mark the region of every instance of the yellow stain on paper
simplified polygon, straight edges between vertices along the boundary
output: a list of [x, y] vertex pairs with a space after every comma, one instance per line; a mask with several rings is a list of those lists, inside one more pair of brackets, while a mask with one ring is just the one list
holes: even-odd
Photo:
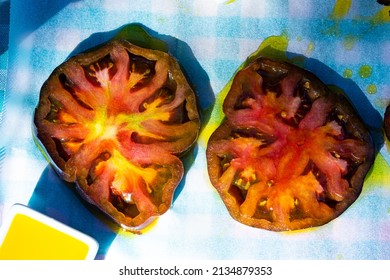
[[372, 84], [368, 85], [366, 89], [367, 93], [372, 94], [373, 94], [377, 93], [377, 89], [376, 85]]
[[314, 42], [310, 42], [308, 45], [306, 52], [306, 56], [310, 56], [314, 50], [315, 48]]
[[359, 69], [359, 76], [362, 78], [367, 78], [371, 76], [372, 74], [372, 67], [368, 65], [362, 65]]
[[[367, 27], [362, 30], [361, 34], [343, 34], [343, 45], [346, 50], [352, 50], [358, 40], [362, 38], [366, 34], [371, 33], [372, 29], [373, 29], [380, 25], [390, 22], [390, 7], [388, 6], [384, 7], [375, 14], [369, 17], [363, 16], [357, 16], [353, 19], [362, 21], [368, 24], [365, 26]], [[332, 11], [329, 16], [329, 19], [333, 20], [334, 24], [329, 28], [323, 32], [326, 35], [336, 36], [340, 36], [341, 34], [340, 22], [348, 16], [352, 4], [352, 0], [337, 0], [334, 5]]]
[[345, 49], [349, 51], [353, 49], [355, 45], [358, 40], [359, 39], [355, 36], [351, 35], [346, 35], [344, 39], [343, 40], [342, 44]]
[[287, 33], [288, 32], [283, 32], [281, 35], [277, 36], [272, 36], [268, 37], [263, 41], [255, 52], [251, 55], [249, 57], [245, 64], [245, 66], [251, 62], [255, 58], [261, 55], [266, 56], [272, 57], [278, 59], [285, 60], [287, 59], [286, 55], [287, 47], [288, 49], [289, 39]]
[[385, 188], [389, 190], [390, 190], [390, 166], [381, 154], [377, 154], [373, 165], [370, 172], [369, 173], [366, 178], [363, 188], [363, 193], [372, 189], [376, 187]]
[[76, 238], [23, 214], [16, 214], [0, 248], [0, 259], [5, 260], [82, 260], [86, 258], [90, 247], [85, 243]]
[[[362, 38], [366, 34], [370, 33], [373, 29], [382, 24], [390, 22], [390, 7], [384, 7], [375, 14], [369, 17], [355, 17], [358, 19], [366, 23], [366, 28], [364, 28], [360, 34], [343, 34], [342, 43], [343, 47], [348, 51], [352, 51], [355, 46], [357, 41]], [[341, 36], [340, 22], [348, 15], [352, 4], [352, 0], [337, 0], [334, 5], [333, 9], [329, 17], [330, 19], [334, 20], [334, 24], [331, 27], [324, 31], [324, 34], [334, 36]], [[371, 66], [367, 65], [363, 65], [358, 69], [358, 73], [360, 77], [364, 79], [369, 78], [372, 74], [372, 70]], [[366, 88], [366, 92], [369, 94], [373, 94], [377, 93], [377, 86], [373, 84], [369, 84]], [[343, 75], [346, 78], [351, 78], [353, 73], [351, 69], [345, 69]]]
[[352, 0], [337, 0], [333, 8], [330, 18], [336, 20], [340, 20], [346, 17], [349, 12], [352, 2]]
[[390, 22], [390, 6], [388, 6], [383, 8], [378, 12], [370, 19], [370, 23], [375, 27], [375, 26]]
[[345, 69], [343, 73], [343, 77], [345, 78], [349, 78], [348, 79], [352, 77], [353, 75], [353, 71], [350, 69]]
[[327, 35], [339, 36], [341, 32], [340, 29], [340, 21], [345, 18], [348, 14], [349, 13], [352, 2], [352, 0], [337, 0], [334, 5], [333, 9], [330, 15], [329, 14], [329, 18], [335, 21], [334, 25], [333, 25], [328, 29], [323, 33]]

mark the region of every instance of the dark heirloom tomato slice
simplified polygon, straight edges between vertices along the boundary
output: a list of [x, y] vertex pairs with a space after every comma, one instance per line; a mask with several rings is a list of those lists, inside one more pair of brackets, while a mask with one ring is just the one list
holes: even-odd
[[110, 216], [119, 224], [128, 229], [136, 229], [145, 225], [153, 217], [163, 214], [170, 207], [174, 191], [183, 176], [183, 165], [179, 157], [190, 148], [198, 136], [200, 125], [195, 96], [175, 59], [163, 52], [137, 47], [124, 40], [114, 40], [96, 49], [74, 56], [55, 69], [43, 86], [34, 119], [37, 137], [64, 180], [76, 183], [83, 196]]
[[384, 117], [384, 128], [387, 139], [390, 140], [390, 105], [388, 105], [385, 112]]
[[223, 122], [210, 137], [207, 149], [208, 170], [211, 182], [218, 191], [232, 217], [242, 223], [251, 226], [276, 231], [293, 230], [322, 225], [337, 217], [356, 200], [361, 191], [364, 179], [373, 162], [374, 149], [370, 135], [352, 107], [344, 96], [334, 93], [312, 74], [291, 64], [261, 57], [237, 73], [223, 105], [223, 110], [226, 116]]

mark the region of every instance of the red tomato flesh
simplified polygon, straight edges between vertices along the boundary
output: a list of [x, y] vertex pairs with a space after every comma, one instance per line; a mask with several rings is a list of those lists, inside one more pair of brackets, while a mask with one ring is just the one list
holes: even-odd
[[96, 49], [74, 56], [55, 69], [43, 86], [34, 119], [37, 138], [62, 178], [67, 181], [76, 183], [82, 196], [111, 217], [124, 228], [134, 230], [143, 227], [153, 218], [166, 212], [171, 204], [174, 191], [183, 176], [184, 169], [180, 158], [196, 141], [200, 127], [195, 95], [175, 59], [164, 52], [137, 47], [124, 40], [114, 40]]
[[312, 74], [289, 63], [276, 61], [261, 57], [237, 73], [223, 105], [226, 118], [209, 139], [207, 150], [208, 170], [211, 182], [217, 190], [233, 218], [247, 225], [276, 231], [300, 229], [324, 224], [341, 214], [345, 209], [355, 201], [361, 191], [364, 178], [373, 162], [374, 150], [370, 135], [354, 110], [345, 97], [331, 91]]

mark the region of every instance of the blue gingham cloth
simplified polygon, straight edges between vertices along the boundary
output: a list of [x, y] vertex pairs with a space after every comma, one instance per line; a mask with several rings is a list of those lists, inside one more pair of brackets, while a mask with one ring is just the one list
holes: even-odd
[[[9, 46], [0, 55], [0, 83], [2, 116], [0, 148], [0, 220], [13, 203], [23, 203], [90, 235], [99, 241], [100, 249], [97, 258], [114, 259], [370, 259], [390, 259], [390, 192], [389, 143], [383, 138], [382, 123], [385, 107], [390, 101], [390, 41], [389, 8], [378, 4], [374, 1], [353, 0], [351, 6], [340, 10], [336, 6], [344, 1], [276, 0], [248, 0], [224, 1], [202, 0], [192, 1], [170, 0], [119, 0], [49, 1], [13, 0], [11, 4]], [[244, 60], [268, 38], [285, 38], [285, 52], [304, 56], [304, 66], [328, 84], [333, 84], [345, 91], [372, 131], [379, 151], [372, 171], [368, 176], [362, 193], [356, 202], [338, 218], [323, 227], [291, 233], [277, 233], [248, 227], [233, 220], [229, 215], [220, 198], [210, 184], [206, 171], [205, 142], [201, 138], [193, 153], [193, 163], [189, 164], [185, 178], [178, 188], [172, 208], [142, 235], [135, 235], [113, 231], [110, 224], [79, 200], [71, 185], [61, 182], [49, 166], [34, 142], [31, 128], [33, 111], [38, 101], [40, 88], [51, 72], [70, 55], [87, 46], [102, 42], [128, 23], [139, 23], [168, 41], [171, 53], [175, 55], [187, 73], [194, 75], [201, 108], [207, 109]], [[1, 47], [7, 32], [7, 23], [3, 24], [3, 9], [8, 1], [1, 1]]]
[[[8, 55], [9, 33], [10, 11], [10, 4], [9, 0], [3, 1], [5, 0], [0, 0], [0, 58], [0, 100], [4, 99], [4, 97], [6, 86], [6, 82], [8, 63]], [[2, 111], [2, 106], [3, 102], [1, 101], [0, 104], [0, 108]], [[1, 116], [0, 121], [1, 123]]]

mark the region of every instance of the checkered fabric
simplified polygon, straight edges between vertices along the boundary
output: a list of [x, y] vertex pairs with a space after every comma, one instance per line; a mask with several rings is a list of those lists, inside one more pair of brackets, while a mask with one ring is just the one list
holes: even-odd
[[[9, 39], [8, 41], [9, 36], [10, 2], [2, 0], [0, 2], [0, 16], [1, 14], [0, 21], [0, 100], [4, 100], [4, 93], [5, 95], [8, 60], [8, 47]], [[1, 101], [0, 106], [1, 111], [3, 102]], [[1, 116], [0, 118], [0, 124], [1, 122]]]
[[[358, 259], [390, 259], [390, 169], [389, 145], [383, 138], [382, 123], [385, 107], [390, 101], [390, 39], [389, 7], [382, 6], [373, 1], [353, 0], [350, 9], [336, 10], [336, 1], [286, 0], [238, 0], [234, 1], [200, 0], [193, 1], [175, 0], [83, 0], [61, 0], [55, 1], [11, 0], [9, 47], [4, 48], [3, 39], [7, 38], [8, 24], [3, 22], [3, 13], [0, 18], [0, 35], [2, 52], [0, 56], [0, 85], [2, 118], [0, 140], [0, 218], [13, 203], [23, 203], [95, 237], [101, 243], [98, 258], [113, 259]], [[193, 162], [187, 164], [188, 170], [176, 193], [172, 208], [142, 235], [114, 234], [107, 222], [101, 222], [101, 217], [80, 202], [72, 188], [58, 179], [37, 147], [32, 136], [32, 116], [39, 97], [40, 87], [55, 67], [76, 51], [84, 48], [83, 41], [91, 45], [107, 39], [123, 26], [130, 23], [139, 23], [168, 42], [170, 49], [187, 73], [192, 73], [195, 79], [200, 106], [204, 109], [210, 105], [245, 59], [258, 48], [263, 41], [273, 36], [287, 40], [286, 53], [291, 56], [300, 55], [304, 57], [304, 66], [328, 84], [333, 84], [345, 91], [364, 120], [373, 131], [378, 153], [373, 170], [368, 176], [362, 193], [356, 202], [336, 220], [319, 228], [290, 233], [277, 233], [251, 228], [234, 221], [229, 215], [221, 200], [209, 182], [206, 169], [205, 144], [200, 141], [193, 152]], [[3, 8], [7, 1], [0, 1]]]

